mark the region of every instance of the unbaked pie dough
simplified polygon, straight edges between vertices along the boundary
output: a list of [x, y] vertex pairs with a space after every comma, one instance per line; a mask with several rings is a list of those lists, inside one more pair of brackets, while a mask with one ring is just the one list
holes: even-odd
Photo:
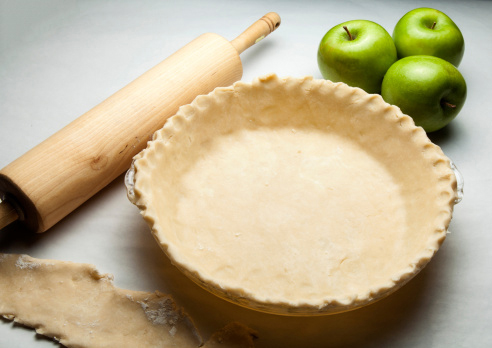
[[53, 338], [67, 347], [89, 348], [110, 347], [157, 347], [168, 348], [172, 347], [189, 348], [253, 348], [256, 333], [242, 324], [233, 322], [213, 334], [204, 344], [201, 337], [190, 318], [174, 301], [170, 296], [159, 292], [152, 293], [119, 289], [113, 286], [111, 275], [99, 273], [92, 265], [61, 261], [36, 259], [26, 255], [0, 254], [0, 315], [6, 318], [36, 329], [37, 333]]
[[387, 295], [404, 284], [424, 267], [445, 239], [456, 196], [456, 180], [447, 157], [427, 138], [426, 133], [396, 107], [386, 104], [381, 97], [344, 84], [310, 78], [280, 78], [270, 75], [250, 83], [239, 82], [228, 88], [219, 88], [207, 96], [200, 96], [191, 104], [183, 107], [156, 133], [146, 149], [135, 157], [133, 168], [129, 173], [129, 197], [140, 209], [158, 242], [174, 264], [198, 284], [224, 298], [247, 307], [280, 314], [320, 314], [340, 312], [368, 304]]

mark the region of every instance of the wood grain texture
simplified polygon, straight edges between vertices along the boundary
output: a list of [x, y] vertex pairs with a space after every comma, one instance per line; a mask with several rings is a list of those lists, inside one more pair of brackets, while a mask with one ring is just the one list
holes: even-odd
[[4, 192], [16, 196], [21, 192], [27, 201], [23, 206], [35, 207], [35, 211], [26, 211], [24, 219], [28, 226], [35, 226], [36, 232], [43, 232], [52, 226], [121, 174], [130, 166], [133, 156], [143, 149], [154, 132], [163, 126], [166, 119], [176, 113], [180, 106], [191, 102], [197, 95], [209, 93], [216, 87], [227, 86], [240, 79], [242, 75], [242, 66], [237, 50], [230, 42], [216, 34], [204, 34], [193, 41], [40, 144], [4, 168], [0, 172], [0, 186]]

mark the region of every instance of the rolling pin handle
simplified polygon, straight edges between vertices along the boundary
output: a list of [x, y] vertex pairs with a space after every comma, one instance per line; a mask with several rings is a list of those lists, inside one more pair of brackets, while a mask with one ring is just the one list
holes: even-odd
[[264, 38], [278, 28], [281, 22], [280, 16], [274, 12], [270, 12], [254, 23], [247, 29], [235, 39], [230, 42], [235, 48], [240, 55], [244, 50], [245, 50]]
[[5, 198], [0, 197], [0, 230], [2, 229], [13, 222], [19, 219], [19, 215], [17, 211], [14, 206], [9, 203]]

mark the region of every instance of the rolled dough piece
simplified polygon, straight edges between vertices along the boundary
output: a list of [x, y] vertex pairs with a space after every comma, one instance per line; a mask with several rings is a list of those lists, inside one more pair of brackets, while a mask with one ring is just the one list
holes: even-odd
[[[152, 293], [119, 289], [112, 284], [113, 275], [101, 274], [93, 265], [60, 261], [36, 259], [26, 255], [10, 254], [0, 254], [0, 315], [8, 319], [33, 328], [40, 334], [50, 337], [68, 347], [195, 347], [204, 344], [190, 317], [174, 301], [171, 296], [158, 292]], [[253, 332], [244, 326], [233, 323], [215, 333], [205, 347], [254, 347], [252, 340]]]

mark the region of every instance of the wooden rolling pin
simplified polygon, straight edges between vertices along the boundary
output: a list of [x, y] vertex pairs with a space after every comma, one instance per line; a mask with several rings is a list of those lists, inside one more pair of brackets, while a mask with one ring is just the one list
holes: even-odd
[[0, 171], [0, 229], [17, 220], [22, 221], [31, 231], [44, 232], [71, 212], [129, 168], [133, 157], [144, 148], [154, 132], [163, 126], [167, 118], [175, 114], [180, 106], [190, 103], [197, 95], [210, 93], [216, 87], [230, 85], [242, 77], [242, 66], [239, 54], [275, 30], [280, 24], [280, 17], [272, 11], [257, 21], [231, 42], [218, 35], [209, 33], [200, 36], [52, 136], [8, 165]]

